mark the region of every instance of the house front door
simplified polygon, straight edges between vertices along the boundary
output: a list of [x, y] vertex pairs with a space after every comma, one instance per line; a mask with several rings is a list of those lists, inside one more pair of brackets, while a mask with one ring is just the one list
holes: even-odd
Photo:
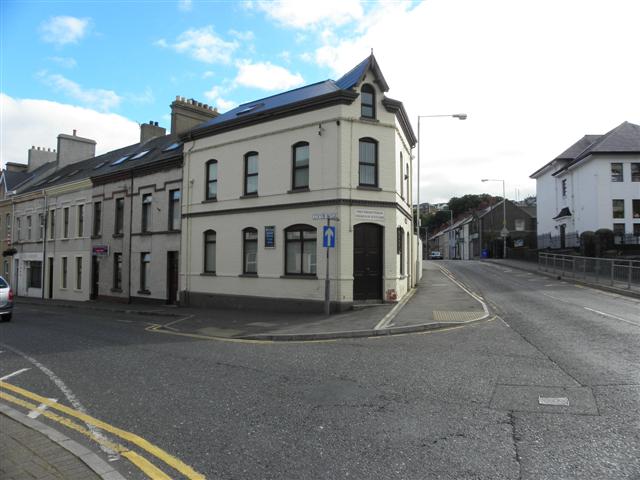
[[380, 225], [364, 223], [366, 224], [359, 224], [354, 227], [354, 275], [353, 300], [382, 300], [382, 282], [383, 260], [382, 235], [383, 229]]

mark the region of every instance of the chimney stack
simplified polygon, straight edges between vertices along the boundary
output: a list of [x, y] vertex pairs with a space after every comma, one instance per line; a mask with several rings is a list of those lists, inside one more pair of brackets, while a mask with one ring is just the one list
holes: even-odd
[[73, 131], [73, 135], [61, 134], [58, 135], [57, 162], [57, 168], [61, 168], [67, 165], [83, 160], [91, 158], [95, 156], [96, 141], [94, 140], [77, 136], [75, 128]]
[[140, 124], [140, 142], [143, 143], [153, 138], [166, 136], [166, 129], [158, 125], [158, 122], [151, 121], [147, 124]]
[[30, 172], [47, 163], [56, 161], [56, 152], [54, 148], [54, 150], [33, 146], [28, 151], [28, 164], [27, 171]]
[[171, 103], [171, 135], [177, 136], [190, 130], [200, 124], [214, 118], [219, 115], [218, 111], [212, 107], [192, 99], [186, 99], [180, 96], [176, 96], [176, 100]]

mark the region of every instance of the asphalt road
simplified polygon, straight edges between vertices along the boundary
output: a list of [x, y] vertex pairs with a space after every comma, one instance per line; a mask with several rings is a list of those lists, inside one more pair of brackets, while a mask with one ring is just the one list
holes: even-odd
[[[557, 479], [640, 479], [640, 302], [514, 270], [478, 262], [443, 262], [456, 276], [486, 299], [498, 317], [475, 325], [438, 332], [391, 337], [310, 343], [247, 343], [210, 341], [145, 331], [152, 318], [32, 306], [18, 306], [12, 323], [0, 324], [0, 377], [28, 368], [5, 382], [84, 410], [108, 424], [136, 434], [211, 479]], [[121, 456], [111, 464], [130, 479], [144, 478], [139, 469]], [[141, 449], [137, 449], [173, 478], [185, 478]], [[569, 406], [539, 405], [539, 397], [568, 399]], [[104, 456], [95, 443], [77, 433], [64, 431]], [[66, 428], [40, 416], [57, 430]], [[103, 429], [108, 439], [118, 439]]]

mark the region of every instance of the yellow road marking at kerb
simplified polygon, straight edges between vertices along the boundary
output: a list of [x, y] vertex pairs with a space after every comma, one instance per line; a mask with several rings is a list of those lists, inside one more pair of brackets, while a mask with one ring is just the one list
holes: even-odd
[[[91, 431], [72, 421], [65, 417], [60, 416], [49, 411], [45, 411], [40, 414], [66, 427], [76, 431], [86, 436], [92, 440], [118, 453], [126, 458], [150, 478], [161, 480], [170, 480], [172, 479], [143, 457], [121, 445], [97, 436]], [[0, 392], [0, 398], [30, 410], [38, 407], [35, 404], [25, 401], [8, 394]]]
[[79, 412], [61, 404], [52, 402], [51, 400], [8, 383], [0, 381], [0, 387], [10, 390], [23, 396], [47, 405], [51, 408], [58, 410], [111, 433], [124, 439], [136, 445], [169, 465], [191, 480], [203, 480], [206, 478], [178, 459], [139, 436], [113, 426], [84, 413]]

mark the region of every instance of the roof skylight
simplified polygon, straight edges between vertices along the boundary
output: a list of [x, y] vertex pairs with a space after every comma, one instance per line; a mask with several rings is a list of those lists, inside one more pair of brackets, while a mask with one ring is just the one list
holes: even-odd
[[93, 168], [95, 170], [96, 170], [104, 166], [107, 162], [108, 161], [104, 161], [100, 163]]
[[264, 105], [263, 103], [257, 103], [259, 104], [254, 104], [244, 108], [236, 113], [237, 116], [242, 115], [248, 113]]
[[70, 177], [75, 175], [81, 171], [79, 169], [75, 169], [77, 170], [74, 170], [67, 175], [67, 177]]
[[52, 183], [56, 181], [61, 178], [61, 175], [58, 175], [47, 181], [47, 184]]
[[178, 148], [182, 145], [181, 142], [175, 142], [163, 149], [163, 152], [166, 152], [174, 150]]
[[130, 155], [126, 155], [111, 163], [112, 167], [114, 165], [118, 165], [122, 163], [128, 159], [129, 157], [130, 159]]
[[148, 154], [151, 150], [152, 149], [148, 149], [143, 151], [142, 151], [131, 157], [131, 160], [136, 160], [141, 158]]

